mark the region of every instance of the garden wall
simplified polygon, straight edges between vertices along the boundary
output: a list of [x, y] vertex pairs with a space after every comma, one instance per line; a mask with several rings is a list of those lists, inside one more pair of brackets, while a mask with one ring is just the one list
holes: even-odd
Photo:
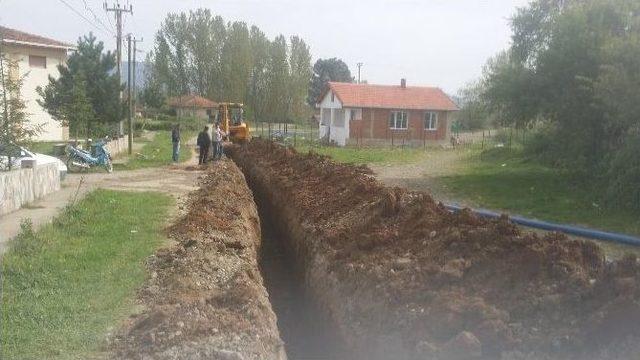
[[24, 205], [60, 189], [60, 177], [58, 164], [51, 164], [37, 165], [33, 168], [18, 169], [5, 172], [0, 172], [0, 216], [21, 208]]

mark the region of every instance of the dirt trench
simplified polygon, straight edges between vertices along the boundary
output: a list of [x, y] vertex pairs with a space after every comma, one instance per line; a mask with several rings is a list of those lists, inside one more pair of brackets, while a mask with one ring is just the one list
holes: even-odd
[[505, 218], [494, 221], [480, 219], [468, 212], [452, 214], [424, 193], [385, 187], [373, 178], [369, 169], [334, 163], [325, 157], [314, 154], [303, 154], [260, 140], [255, 140], [245, 147], [232, 147], [229, 152], [244, 173], [258, 201], [271, 218], [270, 225], [279, 231], [286, 250], [292, 254], [306, 291], [326, 316], [340, 339], [355, 359], [434, 359], [447, 360], [470, 359], [631, 359], [640, 357], [640, 268], [637, 257], [628, 256], [619, 261], [607, 261], [601, 248], [592, 242], [571, 239], [559, 234], [539, 235], [521, 232]]
[[186, 204], [186, 214], [168, 230], [174, 244], [160, 250], [147, 261], [151, 275], [138, 295], [142, 311], [128, 320], [112, 341], [112, 359], [220, 359], [233, 360], [248, 359], [286, 360], [286, 354], [259, 267], [258, 260], [261, 238], [260, 220], [254, 200], [242, 174], [233, 162], [226, 160], [211, 165], [208, 173], [200, 179], [200, 188], [191, 194]]

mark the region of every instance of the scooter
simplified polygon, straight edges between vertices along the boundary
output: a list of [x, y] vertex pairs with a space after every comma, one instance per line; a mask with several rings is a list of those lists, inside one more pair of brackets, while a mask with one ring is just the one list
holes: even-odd
[[80, 149], [70, 145], [66, 147], [68, 158], [66, 163], [69, 172], [78, 172], [82, 170], [87, 170], [94, 166], [103, 166], [108, 173], [113, 172], [113, 167], [110, 153], [106, 146], [106, 139], [100, 139], [95, 144], [95, 156], [88, 151]]

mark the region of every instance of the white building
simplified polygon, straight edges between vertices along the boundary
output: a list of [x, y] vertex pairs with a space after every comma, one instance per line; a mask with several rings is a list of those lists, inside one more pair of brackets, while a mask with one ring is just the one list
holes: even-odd
[[34, 140], [43, 141], [61, 141], [69, 139], [68, 127], [64, 127], [50, 116], [36, 101], [40, 98], [36, 90], [38, 86], [45, 87], [48, 83], [48, 76], [56, 78], [60, 75], [56, 66], [66, 63], [67, 53], [73, 46], [56, 40], [0, 26], [0, 37], [2, 41], [2, 51], [8, 59], [17, 63], [17, 68], [11, 68], [11, 76], [20, 76], [24, 78], [21, 96], [26, 103], [29, 120], [33, 123], [42, 125], [42, 133]]

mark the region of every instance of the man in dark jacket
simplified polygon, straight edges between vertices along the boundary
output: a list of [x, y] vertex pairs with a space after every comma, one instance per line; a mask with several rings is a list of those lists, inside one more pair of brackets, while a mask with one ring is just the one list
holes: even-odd
[[205, 126], [204, 131], [200, 132], [197, 138], [197, 145], [199, 148], [199, 164], [205, 164], [209, 153], [211, 144], [211, 140], [210, 136], [208, 132], [208, 127]]
[[172, 149], [172, 156], [173, 162], [178, 162], [179, 158], [180, 142], [180, 125], [176, 124], [172, 130], [171, 135], [173, 148]]

